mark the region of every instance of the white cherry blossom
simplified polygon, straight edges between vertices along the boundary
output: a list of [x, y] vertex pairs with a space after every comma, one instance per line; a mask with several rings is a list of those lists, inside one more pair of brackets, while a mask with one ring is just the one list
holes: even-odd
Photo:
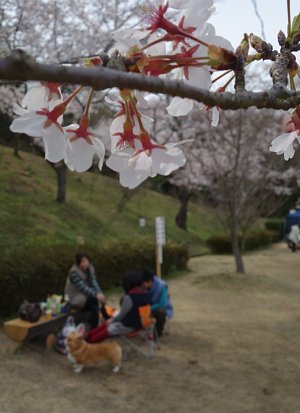
[[59, 85], [57, 84], [46, 82], [27, 82], [27, 86], [28, 90], [23, 99], [21, 104], [23, 108], [26, 108], [31, 111], [33, 110], [37, 110], [40, 108], [49, 107], [52, 103], [52, 107], [60, 101], [62, 96]]
[[[188, 68], [188, 78], [183, 81], [194, 86], [206, 89], [210, 89], [212, 85], [210, 70], [209, 66], [199, 67], [192, 67]], [[168, 113], [173, 116], [185, 116], [193, 109], [195, 105], [199, 107], [204, 106], [190, 99], [185, 98], [175, 97], [170, 103], [167, 108]], [[233, 48], [230, 42], [226, 39], [216, 35], [214, 26], [210, 24], [206, 24], [205, 28], [202, 32], [201, 39], [207, 43], [216, 45], [227, 49], [233, 52]], [[201, 45], [200, 46], [193, 55], [193, 57], [207, 57], [207, 48]], [[213, 126], [217, 125], [217, 113], [213, 113]], [[183, 72], [177, 72], [177, 78], [183, 78]]]
[[213, 0], [191, 0], [187, 2], [177, 1], [172, 4], [179, 3], [183, 6], [183, 3], [185, 3], [185, 7], [180, 7], [180, 9], [183, 9], [180, 18], [184, 17], [184, 27], [192, 26], [190, 27], [196, 27], [196, 35], [198, 35], [197, 31], [201, 31], [205, 25], [207, 21], [212, 15], [215, 11], [215, 8], [213, 6]]
[[23, 133], [33, 137], [42, 137], [43, 126], [46, 120], [45, 116], [40, 115], [36, 112], [32, 112], [25, 109], [23, 109], [23, 115], [21, 109], [23, 108], [18, 107], [18, 111], [21, 117], [15, 118], [10, 126], [10, 131], [17, 133]]
[[105, 153], [105, 149], [104, 145], [100, 139], [94, 136], [89, 129], [84, 130], [77, 124], [72, 124], [64, 128], [64, 132], [66, 137], [67, 142], [65, 162], [69, 169], [74, 170], [78, 172], [83, 172], [87, 170], [92, 166], [93, 160], [95, 153], [99, 159], [98, 166], [101, 171], [103, 163]]
[[[211, 85], [211, 76], [208, 67], [203, 67], [201, 68], [189, 68], [189, 79], [183, 81], [197, 87], [205, 88], [206, 89], [210, 89]], [[192, 100], [187, 98], [174, 97], [166, 109], [169, 114], [173, 116], [184, 116], [188, 114], [194, 107], [196, 103]]]
[[54, 108], [51, 112], [47, 108], [36, 111], [29, 111], [21, 108], [17, 109], [20, 113], [24, 112], [10, 124], [10, 131], [17, 133], [23, 133], [36, 138], [42, 137], [45, 150], [45, 158], [51, 162], [57, 162], [61, 160], [65, 157], [66, 145], [65, 139], [62, 128], [60, 124], [61, 114], [55, 112]]
[[64, 135], [62, 130], [56, 123], [51, 123], [49, 127], [44, 128], [43, 131], [42, 136], [45, 149], [45, 158], [51, 162], [55, 163], [60, 161], [60, 160], [64, 159], [66, 151], [66, 144]]
[[122, 186], [132, 189], [136, 187], [149, 177], [153, 177], [157, 174], [168, 175], [172, 172], [185, 164], [186, 160], [185, 156], [181, 149], [178, 147], [178, 143], [171, 143], [164, 146], [160, 145], [157, 145], [153, 142], [154, 147], [150, 151], [142, 150], [135, 150], [129, 147], [120, 150], [116, 150], [109, 158], [106, 163], [109, 168], [119, 173], [120, 177], [120, 182]]

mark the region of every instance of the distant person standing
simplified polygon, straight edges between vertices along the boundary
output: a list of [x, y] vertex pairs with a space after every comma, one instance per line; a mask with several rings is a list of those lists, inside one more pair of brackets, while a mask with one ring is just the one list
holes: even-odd
[[72, 307], [85, 309], [91, 312], [91, 318], [90, 320], [91, 328], [97, 327], [99, 323], [99, 307], [102, 308], [105, 301], [105, 297], [99, 285], [96, 277], [95, 270], [88, 255], [84, 252], [78, 252], [75, 257], [75, 262], [69, 271], [65, 287], [65, 293], [68, 297], [70, 303]]
[[162, 279], [155, 275], [153, 271], [147, 268], [142, 271], [143, 283], [143, 287], [147, 289], [149, 296], [151, 307], [151, 311], [153, 316], [156, 320], [156, 328], [158, 336], [162, 336], [166, 320], [172, 318], [174, 312], [172, 303], [171, 303], [167, 285]]
[[292, 225], [289, 233], [287, 238], [289, 247], [290, 248], [292, 252], [296, 252], [297, 246], [299, 245], [300, 241], [300, 224], [294, 224], [296, 225]]

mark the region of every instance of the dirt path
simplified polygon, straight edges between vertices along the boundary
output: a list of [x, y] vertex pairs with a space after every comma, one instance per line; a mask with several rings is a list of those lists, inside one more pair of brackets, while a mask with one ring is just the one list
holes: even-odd
[[184, 277], [171, 281], [169, 285], [176, 311], [176, 318], [171, 322], [170, 335], [162, 338], [162, 347], [153, 360], [146, 360], [135, 353], [124, 365], [123, 371], [117, 375], [112, 374], [108, 365], [86, 369], [79, 375], [74, 374], [66, 359], [52, 351], [48, 352], [38, 347], [24, 348], [16, 354], [13, 353], [13, 345], [0, 332], [0, 413], [90, 413], [94, 412], [117, 413], [137, 412], [146, 413], [193, 412], [210, 413], [300, 413], [300, 253], [293, 254], [282, 244], [261, 252], [248, 255], [245, 261], [249, 274], [243, 277], [234, 275], [232, 258], [225, 256], [211, 256], [195, 258], [190, 262], [190, 272]]

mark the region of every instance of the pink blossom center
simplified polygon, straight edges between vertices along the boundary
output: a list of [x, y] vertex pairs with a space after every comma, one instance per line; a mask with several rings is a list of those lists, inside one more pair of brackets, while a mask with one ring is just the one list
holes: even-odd
[[49, 90], [49, 96], [48, 100], [50, 100], [53, 95], [60, 97], [60, 91], [59, 89], [61, 85], [60, 83], [55, 83], [43, 81], [41, 81], [41, 85], [45, 87]]
[[139, 135], [139, 138], [143, 148], [135, 152], [136, 153], [132, 156], [136, 156], [138, 155], [144, 151], [146, 152], [147, 156], [151, 156], [153, 148], [154, 149], [166, 149], [164, 145], [152, 143], [151, 139], [148, 133], [144, 130], [142, 130]]
[[[153, 6], [151, 12], [147, 18], [147, 20], [150, 24], [150, 26], [146, 29], [151, 30], [151, 33], [155, 32], [156, 30], [161, 29], [165, 30], [168, 34], [175, 35], [181, 35], [181, 36], [185, 34], [181, 28], [168, 20], [164, 16], [168, 8], [168, 3], [167, 3], [163, 6], [159, 6], [158, 9], [154, 7]], [[183, 25], [183, 20], [182, 23]]]
[[93, 134], [89, 132], [86, 125], [84, 125], [80, 124], [78, 128], [74, 130], [69, 129], [65, 130], [69, 133], [73, 134], [74, 135], [70, 138], [70, 142], [73, 142], [79, 139], [84, 139], [88, 144], [93, 145], [93, 139], [92, 141]]
[[57, 124], [55, 125], [60, 129], [62, 129], [60, 124], [57, 121], [60, 116], [62, 116], [65, 111], [66, 107], [67, 106], [63, 103], [60, 104], [56, 106], [50, 111], [46, 108], [36, 111], [36, 114], [48, 117], [44, 124], [44, 128], [47, 128], [53, 124]]

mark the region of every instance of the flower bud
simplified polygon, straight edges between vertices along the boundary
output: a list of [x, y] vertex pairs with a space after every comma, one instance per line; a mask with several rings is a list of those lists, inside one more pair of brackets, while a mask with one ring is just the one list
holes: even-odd
[[273, 48], [271, 44], [266, 42], [258, 36], [252, 33], [249, 36], [251, 47], [255, 49], [258, 53], [263, 53], [270, 52], [274, 49]]
[[228, 50], [212, 44], [208, 46], [208, 53], [209, 63], [213, 69], [220, 70], [232, 69], [234, 67], [236, 60], [236, 56], [232, 52]]
[[238, 55], [242, 55], [245, 61], [247, 59], [249, 50], [249, 38], [247, 34], [245, 32], [244, 37], [237, 49], [236, 49], [235, 53], [238, 57]]
[[263, 51], [262, 46], [263, 40], [258, 36], [252, 33], [249, 36], [251, 47], [255, 49], [258, 53], [262, 53]]
[[277, 36], [279, 45], [282, 46], [284, 46], [286, 41], [286, 37], [284, 33], [280, 30]]

